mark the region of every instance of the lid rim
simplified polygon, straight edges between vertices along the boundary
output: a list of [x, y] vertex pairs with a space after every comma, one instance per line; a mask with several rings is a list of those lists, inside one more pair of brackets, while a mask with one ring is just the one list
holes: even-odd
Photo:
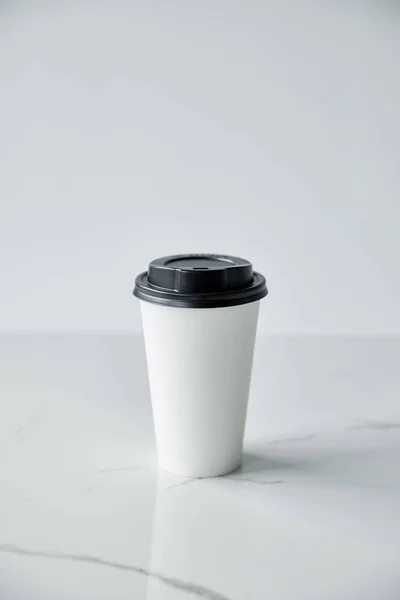
[[215, 292], [209, 292], [186, 294], [163, 288], [157, 287], [148, 282], [147, 276], [148, 272], [143, 272], [137, 276], [133, 292], [134, 296], [144, 301], [161, 305], [180, 308], [214, 308], [234, 306], [254, 302], [262, 299], [269, 293], [266, 285], [266, 281], [263, 275], [257, 272], [253, 272], [253, 279], [252, 283], [244, 288]]

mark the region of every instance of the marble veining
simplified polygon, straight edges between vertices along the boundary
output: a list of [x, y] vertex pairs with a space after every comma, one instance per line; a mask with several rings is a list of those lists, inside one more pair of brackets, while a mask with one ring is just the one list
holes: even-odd
[[91, 493], [92, 492], [97, 488], [100, 486], [101, 486], [101, 482], [97, 481], [88, 485], [86, 489], [87, 493]]
[[171, 485], [165, 488], [164, 492], [174, 489], [185, 486], [189, 486], [188, 485], [200, 480], [201, 478], [194, 479], [188, 478], [187, 479]]
[[284, 444], [289, 443], [306, 442], [315, 439], [317, 436], [317, 434], [304, 434], [306, 435], [301, 435], [289, 437], [285, 437], [276, 439], [269, 441], [270, 444]]
[[[134, 465], [134, 466], [98, 469], [96, 472], [102, 476], [107, 476], [108, 474], [119, 473], [135, 472], [142, 471], [146, 469], [146, 467], [142, 465]], [[103, 484], [103, 481], [97, 480], [93, 481], [87, 486], [86, 491], [89, 493]]]
[[277, 485], [285, 483], [285, 481], [283, 480], [265, 480], [253, 478], [245, 477], [233, 477], [229, 476], [226, 478], [230, 481], [236, 482], [253, 483], [260, 485]]
[[95, 565], [118, 570], [127, 571], [153, 579], [183, 592], [209, 600], [230, 600], [228, 597], [204, 586], [182, 580], [155, 572], [150, 571], [144, 568], [136, 566], [104, 559], [99, 557], [88, 555], [66, 553], [52, 550], [47, 551], [33, 550], [21, 547], [11, 543], [0, 543], [0, 552], [23, 556], [35, 557], [44, 559], [65, 561], [94, 564]]
[[379, 421], [367, 420], [362, 423], [352, 426], [346, 429], [351, 429], [376, 430], [385, 430], [400, 429], [400, 422], [389, 422]]
[[20, 444], [25, 442], [27, 438], [27, 432], [30, 428], [34, 427], [39, 424], [48, 410], [48, 406], [46, 403], [41, 409], [37, 411], [28, 418], [24, 423], [19, 426], [9, 438], [1, 441], [0, 444], [9, 444], [11, 443]]
[[134, 465], [136, 466], [121, 467], [113, 468], [104, 468], [97, 471], [102, 474], [107, 473], [120, 472], [129, 471], [133, 471], [142, 470], [146, 467], [138, 465]]
[[322, 436], [344, 433], [351, 430], [368, 430], [372, 431], [377, 430], [383, 430], [400, 429], [400, 422], [381, 421], [375, 420], [365, 420], [359, 423], [347, 425], [345, 427], [335, 430], [334, 429], [320, 433], [311, 433], [302, 435], [302, 434], [286, 437], [279, 438], [267, 441], [267, 444], [287, 444], [312, 441]]
[[[264, 480], [255, 478], [243, 477], [238, 476], [236, 477], [228, 475], [221, 478], [225, 481], [235, 482], [242, 483], [254, 483], [260, 485], [274, 485], [286, 483], [282, 480]], [[203, 479], [204, 478], [197, 478], [195, 479], [186, 479], [183, 481], [179, 482], [167, 487], [164, 491], [169, 491], [181, 487], [187, 486]], [[212, 479], [206, 481], [214, 481]]]
[[[1, 539], [15, 542], [0, 544], [0, 596], [12, 600], [79, 600], [83, 598], [130, 600], [202, 598], [208, 600], [265, 600], [266, 596], [283, 600], [395, 600], [400, 589], [400, 506], [400, 417], [398, 365], [400, 361], [400, 341], [331, 339], [266, 339], [257, 349], [241, 469], [225, 477], [208, 480], [186, 479], [157, 470], [151, 409], [142, 338], [112, 336], [56, 336], [0, 337], [0, 441]], [[372, 371], [377, 385], [354, 385], [352, 375], [365, 382]], [[334, 377], [326, 371], [329, 364], [346, 373], [346, 377]]]

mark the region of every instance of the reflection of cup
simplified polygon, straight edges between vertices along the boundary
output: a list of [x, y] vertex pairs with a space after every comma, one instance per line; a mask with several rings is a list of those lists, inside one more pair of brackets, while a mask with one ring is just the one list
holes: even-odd
[[137, 276], [134, 294], [141, 299], [142, 315], [159, 465], [166, 470], [186, 477], [209, 477], [222, 475], [239, 468], [241, 461], [243, 439], [259, 305], [259, 300], [268, 294], [264, 277], [253, 271], [251, 263], [242, 259], [227, 256], [205, 255], [182, 255], [159, 259], [150, 263], [148, 272]]
[[[229, 599], [231, 595], [224, 596], [224, 587], [228, 585], [228, 591], [231, 584], [231, 577], [226, 581], [226, 544], [235, 543], [234, 549], [242, 552], [242, 546], [237, 541], [239, 528], [232, 528], [231, 516], [237, 517], [237, 510], [231, 506], [229, 493], [218, 488], [185, 489], [171, 489], [181, 483], [174, 475], [160, 471], [158, 479], [152, 533], [151, 549], [148, 568], [151, 575], [148, 579], [145, 600], [175, 600], [187, 598], [212, 598]], [[231, 525], [226, 532], [226, 520]], [[228, 565], [232, 557], [228, 552]], [[200, 486], [207, 486], [204, 481]], [[252, 556], [249, 551], [246, 556]]]

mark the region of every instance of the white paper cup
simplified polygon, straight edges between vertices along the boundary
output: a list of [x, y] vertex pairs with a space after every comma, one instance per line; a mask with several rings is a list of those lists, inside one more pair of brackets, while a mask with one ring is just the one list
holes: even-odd
[[241, 462], [244, 432], [260, 298], [257, 294], [254, 301], [234, 305], [206, 308], [170, 306], [141, 298], [141, 308], [159, 467], [179, 475], [194, 478], [221, 476], [239, 468]]

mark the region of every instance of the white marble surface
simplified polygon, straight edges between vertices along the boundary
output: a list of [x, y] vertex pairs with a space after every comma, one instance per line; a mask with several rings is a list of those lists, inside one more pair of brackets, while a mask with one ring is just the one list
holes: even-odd
[[127, 336], [0, 336], [0, 600], [146, 600], [205, 598], [209, 600], [397, 600], [400, 596], [400, 339], [289, 338], [263, 338], [258, 341], [245, 442], [243, 468], [228, 478], [188, 481], [157, 470], [144, 359], [141, 339]]

